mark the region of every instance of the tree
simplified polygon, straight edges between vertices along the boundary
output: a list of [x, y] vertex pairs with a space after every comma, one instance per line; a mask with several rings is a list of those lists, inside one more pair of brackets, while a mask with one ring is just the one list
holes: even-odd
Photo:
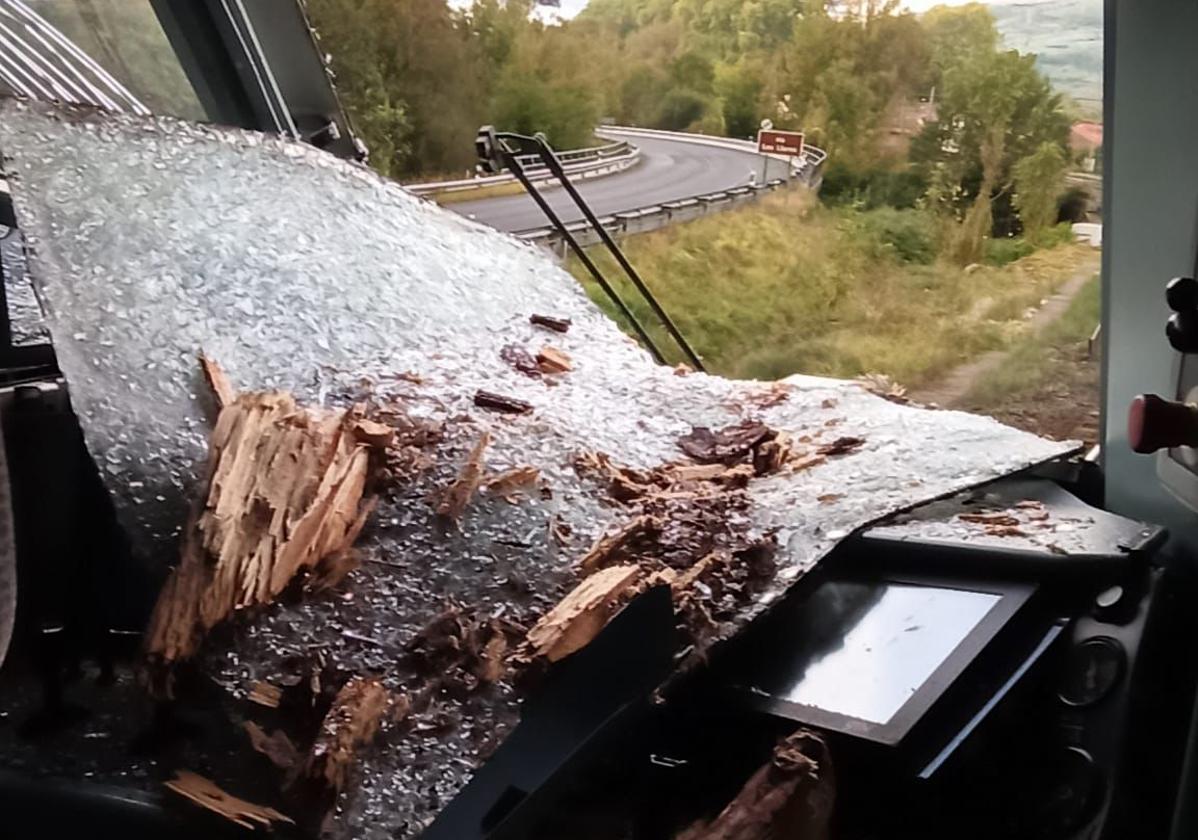
[[1033, 235], [1056, 223], [1058, 212], [1058, 199], [1063, 191], [1068, 161], [1060, 146], [1051, 142], [1043, 142], [1036, 151], [1017, 162], [1013, 167], [1014, 189], [1014, 202], [1021, 218], [1025, 235]]
[[1045, 142], [1064, 147], [1069, 125], [1047, 80], [1036, 71], [1033, 56], [1009, 51], [976, 54], [962, 59], [944, 75], [938, 122], [927, 129], [930, 136], [918, 145], [922, 153], [931, 155], [929, 180], [934, 184], [930, 197], [943, 208], [965, 216], [952, 248], [955, 258], [964, 264], [980, 259], [984, 238], [991, 233], [993, 222], [991, 203], [996, 192], [1010, 190], [1012, 163], [1031, 154]]
[[936, 6], [925, 13], [920, 22], [927, 35], [931, 61], [937, 76], [937, 83], [954, 68], [973, 57], [996, 53], [999, 42], [999, 35], [993, 15], [983, 3], [969, 3], [961, 6]]

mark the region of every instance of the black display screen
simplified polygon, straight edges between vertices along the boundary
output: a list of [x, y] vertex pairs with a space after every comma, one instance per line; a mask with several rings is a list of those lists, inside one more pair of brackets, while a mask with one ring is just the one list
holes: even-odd
[[[806, 649], [803, 655], [790, 660], [794, 667], [780, 672], [767, 691], [776, 698], [883, 725], [914, 695], [1003, 597], [998, 593], [916, 585], [888, 581], [870, 582], [829, 581], [820, 586], [801, 610], [804, 620], [787, 628], [795, 635], [785, 641]], [[829, 630], [835, 628], [835, 639], [829, 638]]]
[[897, 745], [989, 644], [1034, 592], [1035, 585], [1005, 581], [955, 579], [918, 575], [887, 575], [876, 578], [831, 578], [820, 582], [789, 604], [780, 607], [742, 658], [733, 681], [753, 707], [786, 718], [882, 743]]

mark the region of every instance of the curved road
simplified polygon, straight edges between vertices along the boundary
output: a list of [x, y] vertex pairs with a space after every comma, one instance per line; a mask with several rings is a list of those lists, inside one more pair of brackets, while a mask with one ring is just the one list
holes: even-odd
[[[575, 183], [578, 189], [598, 217], [748, 184], [752, 172], [760, 181], [762, 173], [762, 157], [752, 152], [697, 144], [668, 138], [626, 135], [627, 139], [639, 146], [642, 154], [640, 163], [627, 171]], [[453, 203], [446, 208], [501, 230], [515, 232], [548, 226], [549, 221], [528, 195], [520, 194]], [[553, 209], [568, 223], [582, 220], [582, 214], [559, 186], [541, 190]], [[783, 177], [787, 165], [785, 161], [770, 160], [768, 178]], [[624, 139], [625, 135], [604, 130], [604, 135]]]

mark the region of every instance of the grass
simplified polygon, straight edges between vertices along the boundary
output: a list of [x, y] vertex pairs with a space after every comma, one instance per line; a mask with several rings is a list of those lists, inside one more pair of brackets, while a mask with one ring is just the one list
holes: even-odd
[[432, 193], [428, 196], [438, 204], [443, 206], [456, 203], [480, 200], [497, 197], [523, 194], [525, 190], [520, 182], [509, 182], [472, 189]]
[[967, 405], [981, 407], [997, 405], [1041, 392], [1048, 383], [1061, 380], [1062, 365], [1074, 366], [1079, 357], [1084, 357], [1087, 342], [1100, 320], [1100, 282], [1097, 275], [1084, 286], [1061, 317], [1037, 334], [1026, 338], [1013, 347], [1003, 364], [979, 380], [962, 401]]
[[[871, 219], [868, 212], [819, 207], [807, 193], [790, 192], [771, 196], [759, 204], [625, 240], [626, 253], [713, 372], [744, 378], [775, 379], [795, 372], [850, 377], [869, 372], [883, 373], [908, 386], [920, 385], [980, 353], [1009, 346], [1018, 336], [1023, 312], [1051, 293], [1088, 256], [1085, 247], [1066, 245], [1038, 252], [1003, 267], [977, 266], [969, 273], [941, 262], [920, 263], [927, 256], [913, 237], [929, 225], [928, 218], [894, 219], [894, 212], [921, 215], [921, 211], [888, 211], [887, 218]], [[595, 249], [596, 260], [672, 362], [682, 360], [662, 330], [654, 324], [648, 306], [637, 298], [610, 258]], [[576, 262], [568, 265], [598, 303], [614, 316], [615, 310]]]

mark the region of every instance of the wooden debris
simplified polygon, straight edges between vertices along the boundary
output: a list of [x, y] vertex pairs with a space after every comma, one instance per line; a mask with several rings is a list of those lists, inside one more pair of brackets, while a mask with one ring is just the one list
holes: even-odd
[[531, 324], [539, 326], [561, 333], [566, 333], [572, 325], [572, 321], [567, 318], [558, 318], [545, 315], [533, 314], [528, 318]]
[[734, 463], [748, 456], [758, 445], [774, 438], [777, 434], [762, 422], [751, 420], [746, 420], [714, 432], [706, 427], [696, 427], [688, 434], [678, 439], [677, 444], [688, 456], [702, 463]]
[[781, 742], [775, 749], [770, 761], [752, 775], [737, 795], [714, 820], [693, 825], [676, 836], [675, 840], [762, 840], [767, 837], [782, 840], [827, 840], [835, 798], [835, 781], [828, 747], [820, 736], [810, 731], [801, 729]]
[[[320, 576], [326, 562], [341, 569], [371, 502], [363, 500], [373, 447], [357, 435], [358, 418], [354, 412], [301, 409], [288, 393], [243, 393], [221, 412], [211, 436], [207, 490], [185, 525], [180, 562], [160, 592], [146, 635], [145, 650], [152, 663], [166, 665], [193, 657], [206, 633], [236, 610], [269, 603], [302, 572]], [[156, 687], [170, 693], [169, 674], [166, 684]]]
[[519, 662], [525, 663], [541, 660], [556, 662], [581, 649], [594, 639], [620, 607], [625, 596], [631, 594], [642, 575], [641, 567], [633, 564], [605, 568], [590, 575], [538, 621], [528, 633], [526, 640], [514, 658]]
[[864, 438], [852, 436], [842, 436], [829, 443], [819, 446], [816, 451], [820, 455], [827, 457], [833, 457], [853, 453], [866, 443]]
[[843, 494], [833, 493], [819, 495], [816, 500], [821, 504], [831, 504], [837, 501], [843, 497]]
[[884, 374], [870, 373], [857, 378], [857, 382], [867, 391], [886, 400], [902, 405], [907, 405], [912, 402], [907, 396], [907, 390]]
[[538, 378], [543, 374], [538, 361], [528, 350], [517, 344], [509, 344], [501, 348], [500, 355], [501, 360], [508, 364], [519, 372], [533, 378]]
[[826, 462], [827, 458], [826, 456], [817, 452], [812, 453], [807, 453], [794, 457], [787, 465], [790, 472], [797, 473], [821, 465]]
[[985, 533], [990, 536], [1005, 537], [1026, 537], [1029, 535], [1017, 526], [1007, 525], [987, 525], [985, 528]]
[[242, 723], [254, 750], [264, 755], [276, 766], [288, 773], [296, 772], [301, 762], [299, 751], [285, 733], [280, 729], [268, 735], [255, 721], [247, 720]]
[[354, 433], [358, 440], [372, 447], [384, 448], [389, 446], [396, 440], [396, 429], [391, 426], [368, 419], [363, 418], [356, 421], [354, 425]]
[[278, 708], [282, 698], [282, 689], [267, 682], [263, 681], [258, 681], [251, 689], [247, 697], [248, 700], [257, 704], [270, 708]]
[[754, 391], [745, 397], [745, 401], [762, 408], [773, 407], [785, 401], [790, 397], [792, 386], [782, 382], [773, 382], [768, 389]]
[[340, 689], [322, 723], [320, 729], [304, 764], [303, 777], [316, 784], [330, 804], [338, 792], [343, 789], [358, 750], [372, 741], [391, 702], [390, 694], [377, 678], [356, 676], [352, 678]]
[[273, 808], [252, 803], [228, 793], [208, 779], [190, 771], [177, 770], [175, 779], [164, 783], [168, 789], [246, 829], [269, 828], [275, 823], [294, 823], [292, 819]]
[[581, 573], [589, 575], [597, 570], [635, 558], [638, 544], [652, 539], [660, 530], [662, 522], [650, 515], [639, 515], [612, 533], [601, 536], [578, 564], [578, 568]]
[[521, 414], [530, 413], [534, 407], [528, 402], [518, 399], [480, 390], [475, 395], [473, 399], [475, 406], [504, 413], [515, 414]]
[[451, 603], [414, 637], [405, 647], [407, 665], [423, 676], [433, 678], [440, 684], [463, 693], [469, 693], [501, 679], [506, 671], [506, 657], [510, 647], [524, 634], [525, 628], [512, 622], [496, 618], [480, 619], [458, 603]]
[[835, 398], [825, 398], [821, 403], [821, 407], [825, 409], [832, 409], [838, 406], [838, 400]]
[[1020, 525], [1021, 521], [1018, 517], [1009, 513], [999, 512], [992, 513], [960, 513], [957, 517], [960, 521], [985, 525], [990, 526], [1002, 526], [1011, 527]]
[[445, 491], [438, 504], [436, 511], [438, 515], [455, 521], [459, 520], [483, 480], [485, 452], [490, 443], [491, 437], [489, 432], [484, 431], [468, 456], [457, 477]]
[[686, 376], [695, 372], [694, 368], [688, 364], [684, 363], [678, 363], [672, 370], [674, 376]]
[[223, 409], [231, 404], [236, 400], [237, 394], [235, 389], [220, 365], [213, 359], [201, 353], [199, 359], [204, 376], [216, 400], [218, 408]]
[[546, 344], [536, 355], [536, 364], [540, 372], [546, 374], [559, 374], [573, 370], [572, 360], [566, 353]]
[[759, 476], [769, 475], [778, 471], [789, 461], [793, 453], [792, 443], [790, 435], [784, 432], [780, 432], [773, 438], [762, 442], [753, 451], [753, 473]]
[[482, 482], [481, 487], [488, 495], [500, 497], [511, 503], [516, 503], [519, 491], [535, 483], [540, 475], [539, 469], [529, 466], [520, 466], [499, 473], [487, 478]]

